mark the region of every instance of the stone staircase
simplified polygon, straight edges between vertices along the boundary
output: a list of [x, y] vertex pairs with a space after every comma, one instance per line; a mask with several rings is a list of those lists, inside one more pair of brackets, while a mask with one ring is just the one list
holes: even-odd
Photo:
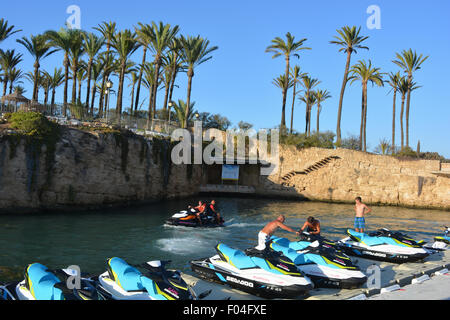
[[308, 175], [325, 167], [331, 163], [332, 162], [341, 159], [340, 157], [336, 156], [331, 156], [317, 162], [305, 170], [301, 171], [292, 171], [284, 176], [282, 178], [282, 186], [289, 187], [296, 187], [292, 185], [291, 185], [290, 181], [296, 176], [301, 175]]

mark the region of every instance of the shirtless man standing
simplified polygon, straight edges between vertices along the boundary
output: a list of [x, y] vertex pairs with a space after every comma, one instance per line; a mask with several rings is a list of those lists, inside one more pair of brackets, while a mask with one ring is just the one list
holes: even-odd
[[280, 228], [282, 229], [290, 232], [299, 235], [300, 233], [287, 226], [284, 224], [286, 220], [285, 216], [284, 215], [280, 215], [277, 220], [271, 222], [267, 224], [265, 228], [259, 233], [258, 238], [258, 245], [256, 248], [257, 250], [262, 251], [266, 249], [266, 244], [272, 235]]
[[365, 229], [365, 215], [371, 213], [372, 211], [368, 206], [363, 203], [361, 197], [358, 197], [354, 200], [356, 201], [355, 210], [356, 214], [355, 221], [355, 228], [356, 232], [363, 233], [364, 233]]

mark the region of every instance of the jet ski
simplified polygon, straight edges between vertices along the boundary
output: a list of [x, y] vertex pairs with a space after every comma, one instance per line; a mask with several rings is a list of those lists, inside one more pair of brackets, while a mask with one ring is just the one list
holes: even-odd
[[202, 214], [201, 223], [197, 217], [197, 211], [193, 209], [188, 210], [179, 212], [166, 221], [166, 225], [177, 226], [189, 227], [196, 228], [216, 228], [223, 227], [225, 222], [221, 217], [219, 224], [214, 217]]
[[312, 243], [306, 241], [292, 242], [284, 238], [271, 237], [270, 249], [280, 252], [294, 262], [297, 267], [313, 281], [315, 287], [328, 288], [332, 288], [351, 289], [361, 287], [367, 280], [366, 275], [360, 271], [359, 267], [355, 266], [347, 255], [342, 252], [337, 251], [328, 247], [323, 247], [318, 240]]
[[60, 270], [50, 270], [42, 264], [35, 263], [28, 266], [25, 271], [25, 279], [20, 282], [16, 282], [8, 284], [0, 288], [0, 293], [5, 300], [106, 300], [109, 298], [98, 291], [95, 283], [87, 279], [81, 278], [81, 289], [68, 289], [67, 285], [69, 277], [76, 275], [73, 270], [64, 269]]
[[260, 251], [255, 249], [244, 252], [231, 248], [224, 244], [217, 244], [216, 249], [218, 254], [210, 258], [191, 261], [192, 270], [201, 278], [205, 280], [229, 285], [229, 286], [260, 297], [269, 299], [278, 298], [297, 298], [302, 296], [306, 296], [313, 287], [311, 280], [298, 270], [292, 261], [280, 254], [268, 250]]
[[359, 233], [354, 230], [349, 229], [346, 233], [350, 236], [338, 242], [339, 248], [349, 255], [375, 260], [396, 263], [414, 262], [419, 261], [427, 257], [431, 252], [423, 248], [423, 243], [419, 243], [405, 235], [397, 232], [392, 232], [387, 229], [381, 229], [369, 235], [363, 233]]
[[116, 300], [192, 300], [196, 299], [195, 293], [183, 280], [179, 271], [170, 271], [165, 268], [171, 262], [161, 261], [154, 261], [145, 263], [138, 266], [132, 266], [122, 259], [116, 257], [107, 260], [107, 271], [96, 278], [101, 288], [107, 292]]
[[442, 251], [446, 251], [450, 244], [450, 228], [446, 226], [444, 226], [445, 229], [444, 236], [438, 236], [434, 238], [434, 243], [425, 245], [424, 247], [431, 250]]

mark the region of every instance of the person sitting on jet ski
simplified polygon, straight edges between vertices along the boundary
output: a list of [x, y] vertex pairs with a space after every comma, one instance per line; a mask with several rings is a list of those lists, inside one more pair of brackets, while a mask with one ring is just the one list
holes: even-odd
[[320, 236], [321, 230], [320, 223], [321, 222], [313, 217], [309, 217], [302, 228], [301, 227], [300, 233], [304, 232], [305, 231], [312, 235]]
[[271, 222], [267, 224], [265, 228], [259, 233], [258, 238], [258, 246], [255, 248], [260, 251], [264, 251], [266, 249], [266, 245], [271, 236], [280, 228], [289, 232], [294, 233], [298, 236], [300, 233], [287, 226], [284, 224], [286, 220], [285, 216], [284, 215], [280, 215], [276, 220]]
[[208, 206], [206, 210], [207, 211], [207, 215], [212, 217], [215, 218], [216, 222], [219, 223], [221, 222], [221, 218], [220, 213], [216, 211], [216, 201], [214, 200], [212, 200], [210, 204]]
[[[202, 224], [202, 216], [203, 216], [205, 212], [207, 207], [206, 203], [200, 200], [199, 203], [199, 205], [197, 207], [193, 208], [196, 212], [197, 218], [198, 219], [200, 224]], [[192, 209], [191, 205], [189, 208], [190, 209]]]

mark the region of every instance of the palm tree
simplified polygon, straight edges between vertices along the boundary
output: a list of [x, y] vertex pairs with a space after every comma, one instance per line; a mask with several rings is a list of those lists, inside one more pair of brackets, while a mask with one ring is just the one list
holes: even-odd
[[105, 43], [105, 37], [99, 37], [93, 33], [83, 34], [84, 41], [83, 44], [84, 50], [89, 58], [87, 65], [87, 83], [86, 104], [87, 108], [89, 108], [91, 88], [92, 70], [93, 63], [95, 58]]
[[38, 82], [40, 63], [41, 59], [43, 59], [54, 53], [57, 50], [51, 50], [50, 51], [51, 47], [47, 40], [47, 37], [43, 35], [39, 35], [35, 36], [31, 35], [29, 39], [25, 37], [16, 41], [21, 44], [22, 44], [29, 53], [33, 56], [35, 60], [34, 67], [34, 80], [33, 95], [32, 100], [37, 102], [38, 90]]
[[127, 65], [129, 61], [128, 60], [133, 53], [138, 49], [140, 45], [136, 38], [136, 33], [135, 33], [127, 29], [119, 32], [112, 39], [111, 45], [114, 48], [118, 55], [119, 69], [120, 67], [119, 76], [119, 87], [117, 97], [117, 102], [116, 111], [119, 117], [119, 121], [122, 111], [123, 94], [124, 88], [124, 83]]
[[341, 47], [338, 52], [343, 52], [347, 53], [347, 59], [342, 86], [340, 97], [338, 114], [337, 131], [337, 145], [340, 145], [341, 141], [341, 122], [342, 114], [343, 102], [346, 86], [349, 80], [349, 72], [351, 61], [351, 57], [352, 53], [357, 53], [357, 49], [365, 49], [369, 50], [369, 48], [361, 44], [370, 37], [360, 36], [361, 26], [357, 30], [355, 26], [351, 27], [347, 26], [343, 26], [341, 30], [337, 30], [339, 36], [334, 36], [335, 40], [330, 42], [331, 44], [335, 44]]
[[77, 81], [78, 69], [80, 64], [79, 62], [81, 58], [85, 52], [83, 43], [84, 41], [84, 31], [72, 29], [73, 34], [69, 52], [69, 55], [71, 59], [72, 78], [73, 82], [72, 91], [72, 96], [71, 103], [74, 104], [76, 103], [77, 95]]
[[141, 86], [142, 84], [142, 80], [144, 73], [144, 67], [146, 63], [146, 58], [148, 49], [151, 43], [151, 38], [152, 34], [150, 30], [151, 26], [147, 24], [146, 25], [139, 23], [140, 28], [135, 27], [136, 36], [136, 40], [140, 43], [143, 48], [143, 55], [138, 78], [137, 83], [135, 103], [134, 108], [136, 112], [139, 106]]
[[[181, 53], [182, 55], [182, 60], [187, 66], [188, 85], [187, 90], [187, 98], [186, 105], [188, 109], [190, 109], [191, 105], [191, 101], [192, 81], [195, 74], [195, 68], [207, 61], [213, 58], [209, 55], [214, 51], [218, 49], [217, 45], [212, 47], [211, 48], [209, 40], [201, 38], [200, 36], [194, 37], [189, 36], [187, 37], [181, 36], [179, 40], [180, 40], [180, 45], [182, 49]], [[187, 118], [183, 124], [183, 128], [187, 128]], [[189, 110], [188, 110], [187, 114], [189, 114]]]
[[413, 73], [421, 69], [421, 65], [427, 60], [429, 56], [423, 57], [423, 55], [418, 56], [415, 50], [413, 53], [412, 48], [408, 50], [403, 50], [401, 54], [396, 53], [397, 60], [392, 61], [406, 72], [408, 76], [408, 81], [410, 85], [410, 89], [407, 94], [406, 115], [406, 146], [410, 147], [409, 146], [409, 118], [410, 110], [411, 94], [411, 90], [413, 82]]
[[35, 93], [36, 91], [36, 97], [33, 101], [37, 102], [39, 99], [39, 90], [42, 86], [43, 77], [41, 72], [39, 71], [37, 78], [34, 73], [35, 72], [28, 72], [24, 74], [24, 78], [28, 80], [30, 83], [35, 84], [36, 84], [37, 87]]
[[314, 104], [309, 103], [315, 100], [311, 97], [315, 95], [312, 92], [315, 87], [321, 83], [318, 79], [313, 78], [307, 75], [306, 75], [301, 78], [300, 83], [304, 90], [303, 89], [304, 95], [303, 99], [300, 100], [306, 103], [306, 124], [305, 135], [306, 135], [310, 136], [311, 132], [311, 114], [312, 108]]
[[379, 68], [372, 67], [370, 59], [368, 63], [360, 60], [357, 64], [353, 66], [350, 72], [352, 73], [351, 83], [355, 82], [356, 80], [360, 80], [362, 84], [362, 113], [361, 117], [360, 140], [360, 150], [362, 150], [363, 144], [364, 141], [364, 151], [367, 152], [367, 141], [366, 137], [367, 121], [367, 86], [369, 82], [378, 86], [384, 86], [383, 78], [383, 74], [381, 73]]
[[[77, 103], [80, 103], [81, 105], [81, 96], [82, 82], [87, 79], [87, 66], [86, 62], [82, 61], [80, 61], [78, 70], [76, 78], [77, 78], [78, 84], [78, 90]], [[88, 108], [88, 105], [86, 105], [86, 108]]]
[[304, 77], [307, 73], [302, 73], [299, 66], [297, 65], [293, 68], [291, 68], [290, 75], [292, 79], [293, 83], [293, 97], [292, 108], [291, 117], [290, 134], [293, 134], [293, 127], [294, 117], [295, 103], [297, 95], [297, 84], [300, 83], [300, 79]]
[[16, 33], [23, 31], [21, 30], [14, 30], [15, 26], [14, 25], [10, 26], [8, 25], [8, 21], [3, 18], [1, 19], [0, 20], [0, 43], [5, 40], [9, 37]]
[[92, 68], [91, 78], [93, 81], [93, 85], [91, 88], [91, 93], [90, 112], [92, 116], [94, 113], [94, 108], [96, 96], [97, 88], [98, 87], [97, 82], [99, 81], [105, 66], [105, 62], [104, 62], [99, 59], [98, 59], [93, 63]]
[[[179, 26], [175, 26], [172, 28], [170, 24], [164, 24], [160, 21], [158, 26], [155, 22], [152, 22], [151, 28], [145, 29], [144, 32], [149, 31], [148, 37], [150, 41], [150, 48], [154, 55], [155, 75], [155, 83], [160, 75], [160, 69], [163, 62], [163, 54], [169, 47], [179, 31]], [[154, 91], [152, 96], [154, 101], [153, 102], [154, 108], [156, 105], [157, 91], [155, 86]]]
[[11, 71], [16, 68], [16, 67], [22, 60], [23, 55], [21, 54], [17, 54], [16, 55], [15, 50], [10, 50], [4, 51], [0, 50], [0, 66], [3, 71], [3, 96], [6, 95], [7, 91], [7, 87], [8, 83], [11, 79]]
[[330, 93], [326, 90], [318, 90], [314, 92], [314, 96], [316, 100], [317, 108], [317, 135], [320, 131], [320, 116], [322, 109], [322, 103], [328, 99], [329, 99], [332, 97]]
[[171, 67], [172, 71], [172, 80], [171, 80], [169, 96], [168, 101], [172, 101], [174, 88], [175, 86], [176, 78], [179, 72], [184, 71], [185, 71], [186, 67], [183, 63], [182, 61], [181, 52], [182, 48], [180, 44], [180, 42], [178, 38], [174, 38], [171, 43], [169, 47], [170, 52], [167, 56], [168, 63]]
[[15, 84], [23, 83], [23, 82], [19, 80], [24, 77], [24, 75], [22, 71], [16, 68], [12, 68], [8, 74], [8, 78], [10, 83], [9, 95], [13, 93], [13, 88], [17, 85]]
[[154, 87], [158, 88], [159, 86], [159, 79], [157, 83], [156, 84], [154, 75], [155, 73], [155, 68], [153, 64], [147, 62], [144, 66], [144, 72], [143, 83], [145, 87], [149, 90], [149, 103], [148, 110], [147, 127], [149, 126], [150, 122], [154, 120], [155, 114], [155, 108], [153, 105], [153, 97]]
[[194, 106], [195, 106], [195, 102], [193, 103], [188, 107], [186, 103], [182, 100], [178, 100], [178, 103], [174, 103], [174, 108], [178, 122], [179, 122], [180, 126], [182, 126], [185, 128], [188, 126], [182, 124], [189, 124], [192, 120], [194, 116], [197, 112], [193, 110]]
[[64, 82], [63, 102], [64, 106], [63, 113], [65, 116], [68, 99], [68, 91], [69, 75], [70, 61], [69, 56], [72, 44], [72, 43], [76, 37], [77, 32], [71, 29], [65, 29], [63, 28], [59, 31], [54, 31], [50, 30], [45, 33], [46, 36], [49, 40], [50, 45], [55, 48], [59, 51], [63, 51], [64, 55], [63, 65], [65, 77]]
[[[163, 71], [163, 82], [165, 90], [164, 102], [163, 107], [164, 116], [166, 116], [168, 102], [170, 90], [171, 82], [172, 82], [173, 72], [172, 66], [168, 63], [167, 59], [166, 58], [164, 59], [165, 63]], [[168, 112], [167, 114], [167, 119], [168, 117]]]
[[401, 132], [401, 150], [403, 150], [405, 146], [405, 141], [404, 122], [405, 106], [405, 102], [408, 92], [411, 92], [421, 87], [417, 86], [415, 82], [409, 84], [409, 80], [405, 77], [401, 77], [399, 81], [399, 85], [398, 90], [401, 95], [402, 99], [400, 116]]
[[[106, 56], [110, 55], [111, 45], [112, 40], [115, 36], [116, 32], [116, 24], [117, 23], [109, 21], [111, 22], [103, 22], [99, 26], [94, 28], [95, 30], [99, 31], [106, 40]], [[103, 106], [105, 89], [106, 89], [106, 83], [108, 79], [110, 73], [105, 72], [103, 76], [101, 87], [99, 106]], [[109, 69], [111, 65], [107, 64], [105, 68]], [[99, 108], [101, 115], [102, 109], [102, 107]], [[107, 59], [104, 61], [109, 62], [110, 60], [111, 59]]]
[[62, 68], [55, 68], [53, 73], [50, 77], [50, 87], [52, 91], [51, 102], [51, 103], [52, 108], [55, 104], [56, 89], [62, 85], [65, 81], [65, 76], [63, 72]]
[[388, 83], [391, 87], [391, 91], [393, 91], [393, 112], [392, 133], [392, 153], [395, 153], [395, 140], [396, 120], [396, 106], [397, 94], [399, 86], [400, 78], [401, 80], [400, 72], [395, 73], [391, 72], [389, 75], [389, 78]]
[[302, 50], [310, 50], [311, 48], [306, 47], [302, 47], [304, 43], [307, 39], [305, 38], [299, 41], [295, 42], [295, 38], [289, 31], [286, 35], [286, 41], [285, 41], [279, 37], [273, 38], [271, 46], [267, 47], [266, 52], [273, 53], [275, 54], [271, 58], [276, 58], [280, 56], [285, 56], [286, 66], [285, 77], [287, 81], [286, 81], [284, 90], [283, 94], [282, 113], [281, 125], [280, 129], [284, 132], [286, 127], [286, 117], [285, 113], [287, 97], [289, 79], [290, 63], [291, 55], [299, 59], [300, 57], [298, 52]]
[[305, 103], [307, 112], [306, 115], [307, 128], [305, 134], [309, 138], [311, 134], [311, 124], [310, 126], [311, 120], [311, 111], [314, 106], [317, 102], [315, 91], [310, 91], [310, 93], [299, 98], [299, 100]]
[[115, 54], [111, 51], [107, 51], [100, 54], [98, 58], [99, 62], [103, 65], [103, 75], [101, 85], [99, 104], [99, 115], [103, 117], [103, 111], [106, 110], [107, 99], [104, 99], [104, 95], [106, 90], [106, 80], [104, 79], [109, 79], [110, 75], [116, 70], [118, 69], [118, 60], [115, 59]]
[[272, 82], [275, 86], [282, 90], [283, 97], [286, 91], [286, 89], [288, 89], [292, 88], [295, 84], [293, 79], [291, 79], [287, 80], [286, 76], [283, 74], [284, 75], [280, 75], [277, 79], [276, 77]]
[[49, 94], [51, 87], [51, 77], [49, 73], [45, 71], [42, 71], [41, 74], [41, 81], [40, 86], [44, 91], [44, 105], [47, 105], [48, 101]]
[[131, 101], [130, 110], [130, 114], [133, 114], [134, 104], [135, 91], [136, 85], [138, 81], [138, 77], [139, 77], [136, 70], [134, 70], [129, 73], [130, 77], [130, 81], [129, 86], [130, 87], [132, 88], [131, 95]]

